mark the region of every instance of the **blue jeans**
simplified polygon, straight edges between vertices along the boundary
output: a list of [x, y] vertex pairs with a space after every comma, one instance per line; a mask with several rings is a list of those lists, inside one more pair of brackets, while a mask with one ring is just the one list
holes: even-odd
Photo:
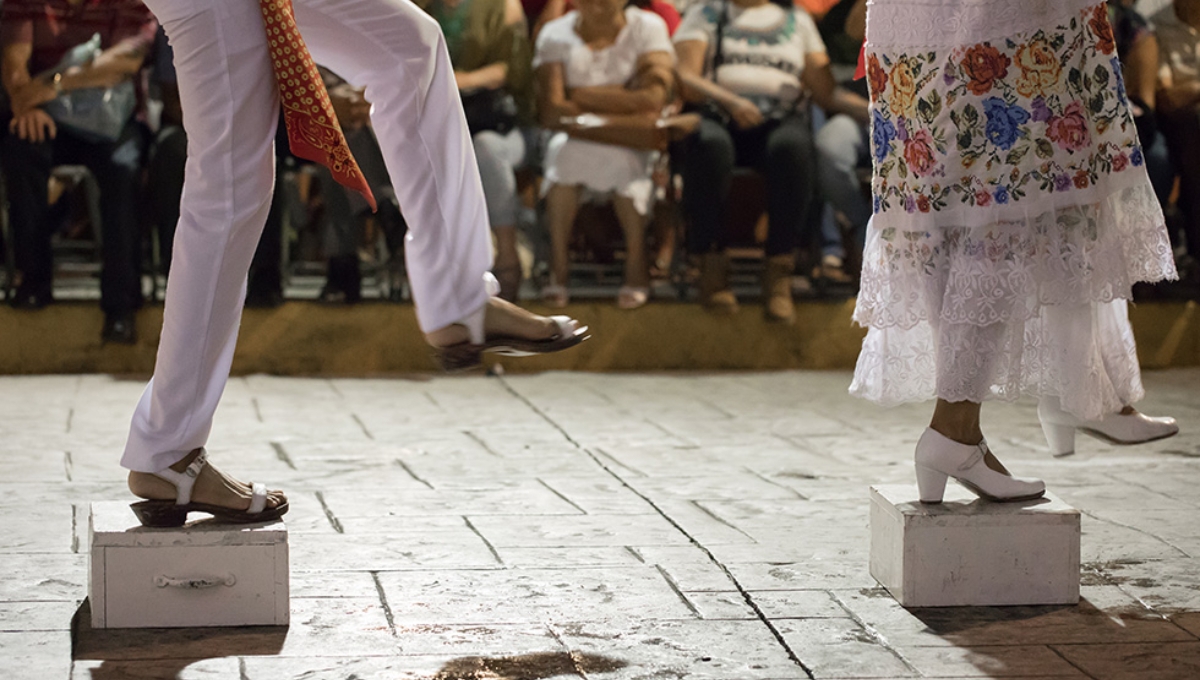
[[845, 257], [845, 248], [833, 215], [835, 210], [846, 216], [853, 226], [859, 249], [864, 245], [867, 225], [871, 216], [871, 206], [867, 198], [863, 196], [858, 175], [858, 168], [870, 167], [869, 141], [867, 128], [845, 114], [834, 116], [819, 128], [815, 139], [821, 170], [817, 175], [818, 186], [822, 196], [827, 201], [822, 220], [822, 253]]

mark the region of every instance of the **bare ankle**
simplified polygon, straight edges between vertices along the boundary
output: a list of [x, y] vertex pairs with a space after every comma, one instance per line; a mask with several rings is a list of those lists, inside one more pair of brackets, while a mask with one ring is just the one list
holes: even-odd
[[202, 448], [197, 448], [190, 451], [184, 458], [169, 467], [176, 472], [184, 472], [187, 468], [203, 450]]

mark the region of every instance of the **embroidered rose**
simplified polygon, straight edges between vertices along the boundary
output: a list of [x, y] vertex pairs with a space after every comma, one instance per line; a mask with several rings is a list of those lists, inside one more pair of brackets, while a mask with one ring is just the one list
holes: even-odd
[[1011, 64], [1011, 59], [988, 43], [982, 43], [968, 49], [961, 64], [963, 72], [970, 80], [967, 85], [968, 89], [975, 95], [985, 95], [992, 89], [994, 82], [1007, 76], [1008, 68]]
[[1112, 163], [1112, 170], [1115, 172], [1121, 172], [1127, 168], [1129, 164], [1129, 159], [1127, 155], [1122, 152], [1113, 158]]
[[975, 193], [975, 204], [980, 207], [986, 207], [992, 204], [992, 196], [987, 191], [981, 190], [977, 190]]
[[1055, 176], [1054, 181], [1055, 191], [1060, 192], [1067, 191], [1072, 185], [1071, 177], [1064, 173]]
[[1021, 72], [1016, 85], [1017, 91], [1023, 96], [1029, 98], [1046, 95], [1048, 90], [1052, 91], [1061, 78], [1062, 68], [1058, 56], [1048, 40], [1040, 35], [1020, 46], [1015, 54], [1015, 62]]
[[892, 88], [891, 98], [889, 108], [893, 115], [901, 117], [910, 116], [915, 109], [917, 86], [916, 77], [907, 58], [901, 58], [892, 68], [889, 77]]
[[1072, 153], [1087, 148], [1091, 143], [1091, 137], [1086, 118], [1083, 113], [1083, 104], [1077, 100], [1068, 105], [1061, 116], [1052, 116], [1047, 122], [1046, 133], [1048, 138], [1055, 142], [1059, 147]]
[[936, 159], [933, 148], [933, 139], [928, 131], [923, 129], [912, 133], [904, 144], [903, 154], [909, 170], [917, 177], [927, 177], [934, 171], [936, 164]]
[[930, 212], [931, 204], [929, 199], [926, 195], [922, 194], [917, 197], [916, 201], [917, 209], [922, 213], [926, 213]]
[[888, 76], [876, 55], [870, 55], [868, 58], [868, 65], [867, 72], [869, 80], [870, 90], [872, 100], [877, 99], [886, 89], [888, 82]]
[[1079, 189], [1084, 189], [1088, 188], [1090, 182], [1089, 171], [1081, 169], [1076, 172], [1073, 179], [1074, 186]]
[[1008, 188], [1004, 186], [998, 186], [993, 193], [993, 197], [996, 203], [1000, 205], [1008, 204], [1010, 197]]
[[1108, 9], [1106, 4], [1098, 4], [1093, 9], [1091, 18], [1088, 22], [1089, 27], [1097, 39], [1097, 49], [1104, 54], [1113, 54], [1116, 48], [1113, 32], [1108, 19]]
[[1011, 105], [998, 97], [991, 97], [983, 101], [986, 118], [985, 134], [991, 143], [1003, 150], [1009, 150], [1018, 139], [1026, 134], [1021, 128], [1030, 118], [1030, 113], [1015, 104]]
[[1130, 162], [1135, 167], [1140, 167], [1143, 165], [1144, 161], [1143, 153], [1140, 147], [1135, 147], [1130, 154]]

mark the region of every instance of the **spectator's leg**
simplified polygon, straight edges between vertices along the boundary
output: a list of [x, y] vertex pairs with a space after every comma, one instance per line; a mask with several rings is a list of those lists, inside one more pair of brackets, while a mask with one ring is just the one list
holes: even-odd
[[804, 117], [795, 117], [783, 122], [767, 136], [765, 153], [762, 164], [767, 184], [767, 198], [770, 226], [765, 247], [767, 257], [792, 256], [801, 238], [809, 211], [816, 194], [816, 168], [814, 142], [810, 122]]
[[[283, 246], [285, 227], [285, 216], [294, 213], [301, 200], [294, 182], [286, 182], [284, 176], [287, 159], [278, 156], [275, 161], [275, 182], [273, 186], [270, 206], [261, 235], [255, 248], [248, 274], [246, 305], [253, 308], [273, 308], [283, 304]], [[276, 144], [281, 144], [277, 137]]]
[[682, 165], [683, 187], [682, 205], [688, 220], [687, 246], [690, 253], [701, 255], [723, 249], [725, 242], [724, 230], [725, 208], [729, 195], [735, 161], [735, 147], [729, 131], [718, 123], [707, 118], [702, 120], [696, 134], [686, 141]]
[[1200, 258], [1200, 107], [1194, 107], [1188, 110], [1160, 116], [1160, 121], [1167, 136], [1170, 157], [1180, 175], [1180, 206], [1185, 216], [1185, 238], [1187, 242], [1187, 252], [1195, 258]]
[[122, 464], [133, 471], [154, 472], [180, 461], [206, 443], [231, 364], [245, 293], [246, 273], [269, 208], [274, 176], [273, 142], [278, 109], [277, 98], [259, 6], [239, 0], [216, 0], [204, 3], [174, 3], [167, 0], [151, 0], [147, 3], [163, 24], [174, 48], [182, 103], [188, 122], [187, 186], [182, 199], [155, 374], [137, 406]]
[[545, 198], [546, 216], [551, 242], [550, 270], [550, 281], [552, 286], [566, 287], [569, 279], [569, 248], [571, 236], [579, 206], [580, 196], [580, 188], [572, 185], [553, 185], [548, 191]]
[[[863, 195], [857, 171], [861, 164], [869, 161], [866, 129], [849, 116], [843, 114], [832, 117], [817, 133], [815, 141], [821, 170], [817, 175], [818, 188], [821, 196], [828, 200], [832, 207], [846, 216], [855, 229], [857, 235], [861, 237], [871, 214], [871, 206]], [[837, 234], [837, 244], [830, 243], [833, 236], [826, 224], [823, 228], [825, 247], [823, 252], [845, 257], [845, 250], [842, 246], [840, 233], [834, 224], [833, 229]], [[857, 245], [860, 249], [864, 244], [860, 241]]]
[[[0, 141], [0, 160], [3, 164], [7, 192], [10, 227], [15, 268], [22, 278], [14, 303], [17, 307], [40, 308], [51, 300], [53, 266], [50, 227], [47, 223], [47, 189], [50, 171], [53, 166], [54, 142], [33, 143], [18, 138], [16, 134], [5, 133]], [[7, 120], [3, 127], [7, 131]]]
[[794, 320], [795, 313], [791, 290], [791, 281], [795, 268], [795, 250], [803, 235], [802, 231], [810, 224], [816, 191], [816, 172], [815, 153], [811, 123], [807, 117], [793, 117], [784, 121], [768, 133], [762, 164], [766, 177], [769, 227], [765, 248], [767, 258], [763, 281], [764, 311], [768, 320], [789, 323]]
[[629, 290], [618, 300], [622, 308], [633, 308], [643, 305], [647, 299], [649, 284], [649, 272], [647, 256], [646, 231], [647, 217], [639, 213], [633, 199], [620, 195], [613, 195], [613, 206], [624, 235], [626, 254], [626, 259], [624, 267], [624, 286]]
[[489, 222], [495, 238], [496, 250], [493, 272], [500, 283], [501, 297], [515, 302], [522, 277], [517, 247], [517, 217], [519, 206], [515, 170], [524, 160], [526, 150], [524, 138], [519, 129], [515, 129], [504, 135], [491, 131], [483, 131], [472, 137], [487, 206]]
[[408, 271], [420, 325], [427, 334], [455, 325], [479, 310], [488, 300], [485, 277], [492, 265], [486, 207], [476, 161], [444, 39], [436, 22], [411, 4], [379, 0], [295, 0], [296, 19], [315, 59], [351, 82], [366, 86], [365, 96], [374, 103], [372, 121], [396, 192], [409, 224], [406, 248]]
[[117, 143], [81, 144], [82, 159], [96, 177], [100, 190], [101, 217], [103, 233], [103, 268], [101, 280], [101, 304], [106, 316], [105, 339], [120, 342], [134, 342], [132, 317], [142, 303], [141, 284], [141, 249], [142, 231], [137, 216], [140, 194], [139, 186], [144, 141], [135, 123], [129, 122]]
[[323, 245], [328, 265], [326, 281], [321, 297], [324, 301], [354, 303], [361, 300], [361, 271], [358, 256], [358, 225], [349, 196], [351, 192], [337, 183], [326, 168], [318, 166], [317, 177], [325, 207], [322, 221]]
[[187, 136], [182, 126], [170, 126], [162, 128], [156, 138], [148, 167], [148, 188], [149, 198], [159, 239], [160, 259], [164, 273], [169, 273], [175, 231], [179, 218], [180, 202], [183, 188], [186, 157]]

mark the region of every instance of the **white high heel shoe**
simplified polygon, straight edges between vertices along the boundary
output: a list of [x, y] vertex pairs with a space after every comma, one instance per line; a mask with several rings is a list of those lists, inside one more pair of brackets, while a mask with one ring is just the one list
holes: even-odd
[[1151, 417], [1139, 412], [1129, 414], [1115, 413], [1105, 416], [1099, 420], [1085, 421], [1063, 410], [1058, 398], [1049, 397], [1039, 400], [1038, 416], [1050, 449], [1055, 456], [1065, 456], [1075, 452], [1075, 436], [1077, 430], [1111, 443], [1123, 445], [1139, 444], [1169, 437], [1178, 433], [1179, 429], [1175, 419], [1170, 417]]
[[953, 477], [962, 485], [981, 497], [995, 502], [1009, 502], [1035, 499], [1045, 495], [1045, 484], [1042, 480], [1013, 477], [987, 448], [986, 440], [976, 445], [965, 445], [950, 439], [928, 427], [917, 443], [915, 455], [916, 476], [921, 503], [942, 503], [947, 477]]

